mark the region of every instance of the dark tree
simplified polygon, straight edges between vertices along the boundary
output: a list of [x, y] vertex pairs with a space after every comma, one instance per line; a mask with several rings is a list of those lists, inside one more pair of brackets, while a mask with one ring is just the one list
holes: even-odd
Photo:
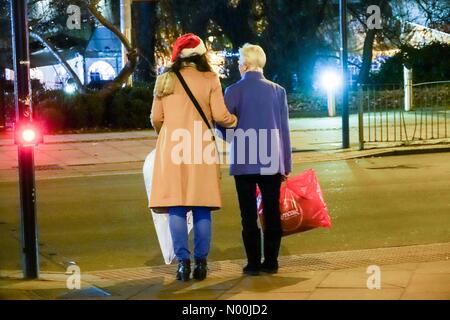
[[324, 0], [305, 1], [255, 0], [240, 0], [236, 1], [224, 0], [209, 1], [203, 0], [189, 1], [175, 0], [170, 2], [170, 6], [166, 4], [166, 8], [170, 8], [174, 22], [180, 26], [181, 32], [193, 32], [204, 38], [207, 34], [208, 26], [212, 23], [217, 25], [219, 30], [230, 40], [235, 50], [247, 42], [258, 44], [262, 46], [266, 52], [268, 59], [266, 70], [267, 76], [285, 86], [288, 90], [292, 90], [292, 79], [294, 74], [299, 75], [300, 86], [310, 86], [317, 52], [321, 45], [318, 29], [325, 18], [325, 9], [330, 5], [330, 1]]
[[286, 1], [264, 0], [263, 3], [264, 13], [267, 20], [267, 25], [266, 29], [261, 36], [260, 42], [267, 51], [268, 59], [267, 72], [269, 76], [287, 88], [289, 92], [292, 88], [292, 76], [297, 73], [299, 80], [298, 86], [308, 88], [312, 85], [313, 71], [317, 57], [317, 53], [322, 47], [318, 31], [325, 18], [325, 11], [330, 2], [326, 1]]
[[444, 81], [450, 78], [450, 59], [436, 59], [436, 57], [445, 57], [450, 56], [450, 44], [447, 44], [434, 42], [421, 48], [415, 48], [408, 45], [401, 46], [400, 51], [383, 64], [379, 73], [372, 75], [371, 81], [377, 83], [403, 83], [403, 65], [406, 64], [413, 68], [413, 81], [416, 83], [438, 81]]
[[422, 11], [426, 18], [426, 23], [429, 27], [433, 28], [449, 33], [450, 31], [450, 1], [446, 0], [413, 0], [418, 6], [421, 11]]
[[[358, 78], [358, 83], [367, 83], [369, 78], [372, 63], [374, 46], [376, 41], [379, 43], [383, 43], [387, 40], [397, 40], [400, 35], [400, 29], [396, 19], [393, 15], [391, 6], [387, 0], [363, 0], [361, 3], [348, 5], [352, 17], [358, 21], [365, 34], [362, 55], [362, 61]], [[367, 8], [372, 5], [376, 5], [380, 8], [382, 21], [381, 25], [381, 29], [373, 28], [367, 25], [367, 21], [372, 13], [367, 13]]]
[[133, 44], [137, 49], [140, 57], [139, 62], [132, 78], [137, 82], [146, 83], [153, 82], [156, 76], [155, 70], [155, 55], [157, 16], [158, 1], [152, 0], [148, 0], [146, 1], [137, 1], [132, 3], [132, 19], [133, 29], [132, 40]]

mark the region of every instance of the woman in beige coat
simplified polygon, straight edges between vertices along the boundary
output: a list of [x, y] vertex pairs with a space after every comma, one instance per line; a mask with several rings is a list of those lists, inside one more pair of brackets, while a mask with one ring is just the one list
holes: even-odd
[[191, 268], [186, 217], [188, 211], [192, 210], [194, 223], [194, 251], [195, 265], [193, 277], [199, 280], [204, 280], [207, 271], [206, 260], [210, 248], [211, 234], [211, 210], [218, 210], [221, 206], [219, 162], [216, 147], [212, 134], [174, 72], [179, 71], [204, 113], [210, 125], [214, 123], [227, 127], [234, 127], [237, 123], [236, 117], [229, 113], [225, 105], [219, 78], [211, 69], [206, 58], [206, 49], [202, 40], [193, 34], [187, 34], [177, 39], [174, 45], [172, 59], [173, 63], [169, 70], [157, 78], [151, 115], [151, 122], [158, 135], [151, 193], [150, 198], [150, 206], [153, 210], [169, 212], [169, 224], [175, 252], [178, 261], [177, 280], [189, 281]]

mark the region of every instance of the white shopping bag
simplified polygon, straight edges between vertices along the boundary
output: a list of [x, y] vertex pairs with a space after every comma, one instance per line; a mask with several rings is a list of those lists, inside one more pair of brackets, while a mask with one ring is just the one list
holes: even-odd
[[[169, 218], [168, 213], [154, 213], [152, 209], [151, 211], [158, 239], [164, 259], [166, 264], [170, 264], [175, 257], [172, 240], [169, 227]], [[148, 198], [150, 201], [150, 196], [152, 185], [152, 180], [155, 156], [155, 149], [150, 152], [146, 158], [144, 163], [143, 170], [144, 180]], [[192, 216], [191, 210], [187, 215], [188, 234], [192, 229], [193, 225]]]

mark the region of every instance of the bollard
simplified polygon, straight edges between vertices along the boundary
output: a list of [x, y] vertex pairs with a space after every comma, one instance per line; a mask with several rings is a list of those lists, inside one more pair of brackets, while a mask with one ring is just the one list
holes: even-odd
[[332, 117], [336, 116], [336, 106], [335, 91], [332, 89], [328, 89], [327, 92], [327, 98], [328, 114], [331, 118]]
[[405, 65], [404, 68], [404, 110], [407, 111], [411, 111], [413, 108], [413, 90], [412, 69], [408, 69]]

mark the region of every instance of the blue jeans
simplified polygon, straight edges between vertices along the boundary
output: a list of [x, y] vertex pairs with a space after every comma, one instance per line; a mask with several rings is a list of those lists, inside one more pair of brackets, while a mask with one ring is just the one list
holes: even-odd
[[211, 210], [207, 207], [192, 207], [176, 206], [174, 207], [169, 207], [169, 225], [176, 257], [178, 261], [190, 259], [189, 243], [187, 223], [187, 212], [192, 210], [193, 214], [194, 246], [194, 259], [206, 259], [210, 250], [211, 234]]

